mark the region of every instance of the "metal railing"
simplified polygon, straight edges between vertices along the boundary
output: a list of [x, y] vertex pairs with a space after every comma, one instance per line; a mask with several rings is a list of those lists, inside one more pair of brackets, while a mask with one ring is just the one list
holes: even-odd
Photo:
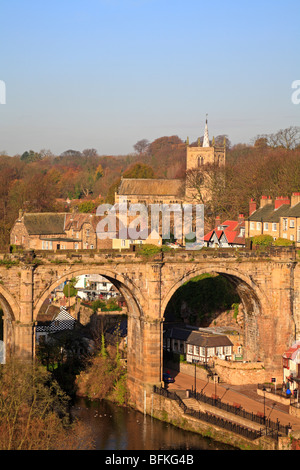
[[251, 412], [244, 410], [239, 404], [233, 405], [223, 402], [219, 399], [209, 397], [202, 393], [195, 393], [195, 391], [191, 391], [189, 395], [197, 400], [197, 401], [205, 403], [222, 410], [240, 417], [244, 419], [248, 420], [274, 431], [287, 436], [290, 433], [291, 429], [290, 423], [289, 425], [284, 425], [280, 424], [278, 418], [276, 422], [271, 420], [264, 415]]
[[262, 384], [258, 384], [257, 387], [258, 389], [262, 391], [265, 389], [266, 392], [271, 393], [277, 396], [279, 396], [285, 399], [286, 399], [287, 403], [286, 404], [288, 405], [291, 398], [291, 396], [286, 394], [286, 389], [284, 386], [280, 385], [278, 386], [277, 384], [276, 387], [273, 383], [271, 384], [266, 385]]
[[250, 440], [254, 440], [262, 436], [264, 433], [263, 429], [258, 430], [254, 430], [217, 416], [210, 413], [198, 411], [192, 409], [187, 406], [179, 396], [175, 392], [171, 392], [166, 389], [161, 388], [154, 386], [153, 392], [172, 400], [175, 400], [181, 408], [185, 414], [194, 418], [198, 419], [207, 423], [212, 424], [240, 435]]

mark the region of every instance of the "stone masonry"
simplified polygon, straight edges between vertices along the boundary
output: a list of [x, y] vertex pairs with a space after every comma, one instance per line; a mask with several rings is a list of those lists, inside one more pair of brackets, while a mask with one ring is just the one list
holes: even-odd
[[75, 252], [50, 251], [26, 252], [19, 254], [0, 254], [0, 300], [4, 313], [4, 339], [8, 356], [13, 355], [26, 359], [31, 359], [35, 353], [34, 334], [34, 326], [39, 310], [52, 291], [63, 282], [81, 274], [101, 274], [116, 286], [124, 297], [128, 308], [128, 381], [132, 400], [140, 410], [143, 410], [144, 394], [148, 394], [152, 385], [161, 383], [163, 350], [162, 331], [165, 310], [171, 297], [182, 284], [203, 273], [218, 273], [226, 277], [237, 286], [245, 314], [245, 334], [244, 341], [245, 359], [252, 362], [263, 361], [267, 375], [282, 377], [282, 354], [294, 341], [300, 339], [300, 268], [295, 251], [289, 248], [280, 248], [264, 253], [242, 250], [203, 250], [196, 252], [181, 250], [168, 253], [159, 253], [151, 258], [142, 256], [135, 252], [92, 251], [86, 250]]

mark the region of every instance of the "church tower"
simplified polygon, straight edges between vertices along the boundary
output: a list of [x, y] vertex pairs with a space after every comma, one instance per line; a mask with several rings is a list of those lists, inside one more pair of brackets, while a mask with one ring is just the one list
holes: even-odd
[[193, 146], [187, 145], [186, 170], [197, 168], [201, 168], [201, 166], [208, 163], [221, 165], [219, 166], [225, 165], [226, 157], [226, 149], [225, 145], [222, 147], [216, 147], [213, 140], [211, 144], [209, 138], [208, 124], [208, 120], [206, 119], [205, 129], [203, 143], [201, 147], [200, 140], [199, 138], [197, 146]]
[[[215, 141], [214, 137], [211, 143], [209, 139], [208, 120], [206, 115], [206, 119], [203, 142], [202, 147], [199, 137], [198, 140], [197, 146], [190, 146], [187, 142], [186, 167], [186, 171], [199, 168], [206, 164], [216, 164], [219, 166], [225, 166], [226, 160], [226, 146], [224, 141], [224, 146], [220, 147], [215, 146]], [[188, 194], [186, 189], [186, 196], [191, 196]]]

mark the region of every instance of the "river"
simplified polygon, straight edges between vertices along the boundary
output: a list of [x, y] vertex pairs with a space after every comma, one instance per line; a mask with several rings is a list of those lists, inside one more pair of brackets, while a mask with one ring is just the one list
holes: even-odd
[[91, 401], [81, 398], [77, 399], [72, 411], [73, 415], [79, 418], [93, 441], [96, 450], [104, 450], [108, 451], [115, 450], [192, 450], [237, 450], [229, 446], [214, 441], [194, 433], [182, 430], [171, 425], [152, 418], [130, 408], [120, 407], [106, 400], [96, 401]]

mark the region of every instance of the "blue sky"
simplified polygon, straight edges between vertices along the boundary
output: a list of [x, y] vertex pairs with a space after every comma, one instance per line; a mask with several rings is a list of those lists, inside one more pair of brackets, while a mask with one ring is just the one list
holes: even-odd
[[300, 56], [299, 0], [214, 0], [81, 0], [1, 0], [0, 17], [0, 79], [6, 83], [6, 104], [0, 104], [0, 149], [12, 155], [30, 149], [36, 150], [49, 149], [56, 155], [68, 149], [96, 148], [100, 154], [125, 154], [133, 151], [133, 145], [143, 137], [151, 141], [164, 135], [177, 135], [183, 139], [195, 140], [204, 133], [205, 113], [209, 113], [209, 136], [227, 134], [232, 143], [248, 142], [257, 134], [275, 132], [280, 129], [300, 124], [300, 106], [292, 103], [292, 82], [300, 79]]

